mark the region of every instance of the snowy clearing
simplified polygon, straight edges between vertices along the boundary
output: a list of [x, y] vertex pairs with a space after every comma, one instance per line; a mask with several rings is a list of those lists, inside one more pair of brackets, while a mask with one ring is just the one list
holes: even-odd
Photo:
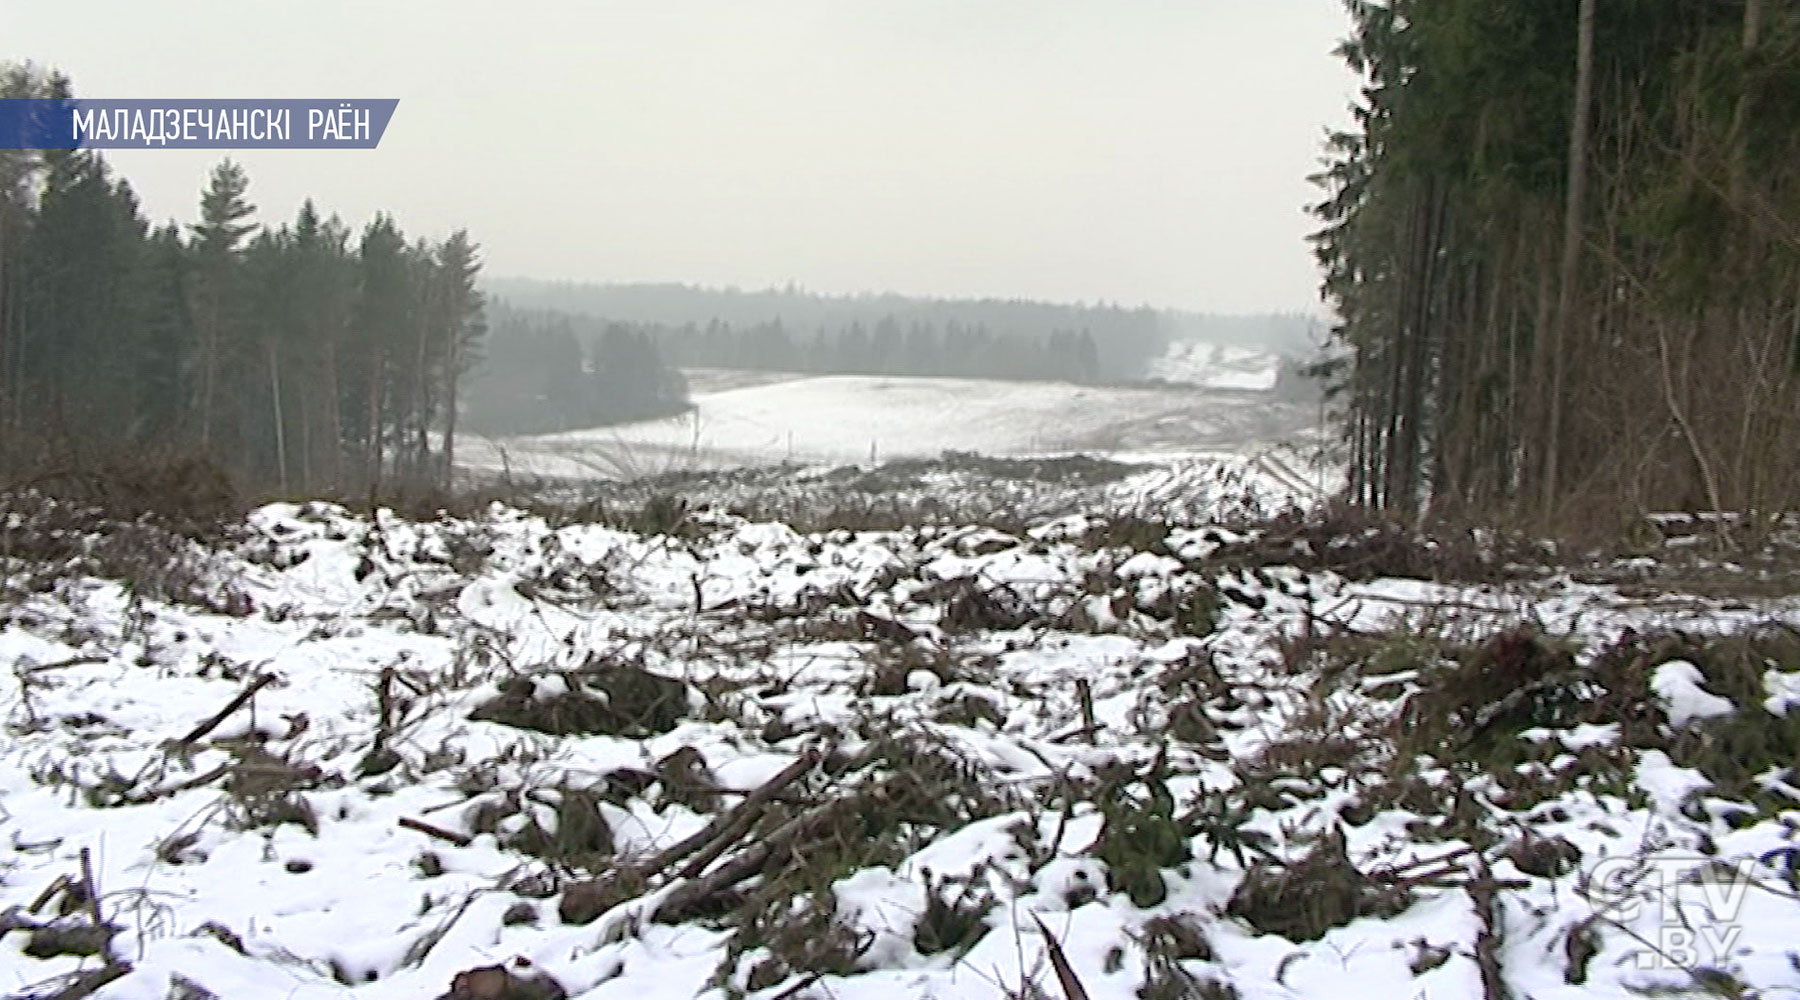
[[[485, 520], [418, 524], [315, 504], [264, 508], [234, 543], [185, 553], [186, 586], [216, 611], [145, 597], [149, 578], [104, 579], [13, 561], [0, 645], [0, 698], [9, 732], [1, 774], [0, 977], [12, 992], [96, 965], [95, 950], [130, 964], [101, 1000], [437, 997], [458, 972], [524, 957], [574, 997], [997, 998], [1032, 977], [1056, 994], [1037, 921], [1043, 920], [1095, 1000], [1195, 995], [1337, 999], [1351, 980], [1358, 995], [1478, 998], [1490, 960], [1516, 997], [1625, 997], [1705, 982], [1792, 987], [1799, 908], [1788, 886], [1800, 794], [1785, 766], [1742, 776], [1708, 747], [1744, 718], [1788, 734], [1788, 673], [1748, 653], [1733, 671], [1702, 638], [1800, 624], [1800, 600], [1655, 603], [1559, 578], [1479, 587], [1303, 570], [1257, 560], [1257, 529], [1181, 528], [1145, 547], [1105, 543], [1106, 524], [1076, 515], [1015, 536], [983, 527], [801, 535], [780, 524], [704, 518], [657, 538], [497, 509]], [[81, 945], [95, 911], [79, 892], [82, 853], [91, 857], [105, 941]], [[1706, 939], [1670, 937], [1707, 905]], [[1632, 645], [1677, 627], [1687, 646]], [[1509, 632], [1522, 619], [1541, 623], [1550, 643]]]
[[1218, 389], [1269, 390], [1276, 386], [1281, 357], [1274, 352], [1259, 349], [1191, 341], [1178, 341], [1171, 344], [1163, 355], [1150, 363], [1147, 377], [1173, 383]]
[[937, 456], [948, 450], [996, 456], [1121, 453], [1171, 455], [1226, 451], [1243, 453], [1310, 438], [1318, 418], [1317, 407], [1279, 400], [1265, 394], [1177, 387], [1124, 387], [941, 378], [814, 376], [741, 385], [714, 371], [698, 384], [733, 387], [694, 393], [695, 410], [677, 418], [531, 437], [466, 441], [459, 446], [458, 461], [468, 469], [568, 479], [627, 478], [684, 470], [754, 466], [785, 462], [840, 465]]

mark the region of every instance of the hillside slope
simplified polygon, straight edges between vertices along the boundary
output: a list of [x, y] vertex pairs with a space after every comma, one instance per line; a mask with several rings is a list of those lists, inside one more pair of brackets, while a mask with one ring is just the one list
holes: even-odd
[[[494, 440], [471, 439], [458, 447], [458, 460], [471, 469], [575, 478], [607, 478], [679, 470], [756, 466], [783, 462], [845, 464], [904, 458], [934, 458], [948, 450], [1006, 457], [1076, 452], [1137, 454], [1251, 451], [1309, 435], [1317, 419], [1317, 408], [1253, 393], [1197, 390], [1189, 387], [1121, 387], [970, 379], [830, 376], [794, 378], [695, 393], [693, 412], [683, 417], [558, 434]], [[712, 384], [733, 385], [714, 374]]]

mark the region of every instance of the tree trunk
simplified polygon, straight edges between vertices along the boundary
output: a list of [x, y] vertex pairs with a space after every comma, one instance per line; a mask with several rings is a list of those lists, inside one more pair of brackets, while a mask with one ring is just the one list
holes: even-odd
[[1742, 25], [1741, 45], [1744, 51], [1749, 52], [1756, 47], [1760, 39], [1760, 31], [1763, 20], [1764, 6], [1763, 0], [1746, 0]]
[[1588, 133], [1592, 99], [1593, 42], [1596, 0], [1581, 0], [1578, 18], [1577, 67], [1568, 159], [1567, 187], [1556, 314], [1549, 351], [1550, 373], [1542, 515], [1547, 523], [1558, 499], [1558, 461], [1561, 448], [1565, 354], [1572, 324], [1580, 260], [1581, 226], [1585, 188]]
[[304, 495], [312, 495], [315, 491], [313, 440], [314, 409], [312, 392], [303, 392], [299, 397], [300, 414], [297, 424], [300, 434], [299, 450], [300, 462], [300, 492]]
[[457, 392], [459, 376], [461, 331], [453, 324], [447, 350], [445, 369], [445, 420], [442, 438], [441, 456], [443, 485], [446, 490], [451, 486], [454, 473], [454, 449], [457, 418]]
[[19, 237], [10, 204], [0, 204], [0, 255], [0, 424], [10, 424], [15, 434], [18, 430], [18, 399], [21, 394], [21, 375], [16, 358], [16, 343], [19, 335], [18, 322], [16, 255], [12, 250]]
[[371, 360], [366, 403], [366, 433], [367, 455], [366, 484], [372, 502], [379, 493], [383, 460], [382, 429], [382, 409], [383, 367], [378, 356]]
[[200, 431], [200, 445], [203, 451], [209, 448], [211, 441], [212, 414], [218, 338], [216, 308], [203, 308], [201, 312], [200, 364], [201, 368], [199, 409]]
[[280, 380], [279, 353], [273, 337], [265, 340], [266, 355], [269, 374], [279, 489], [285, 497], [289, 493], [288, 464], [285, 442], [285, 432]]
[[423, 304], [417, 321], [419, 326], [414, 364], [411, 419], [405, 433], [408, 450], [413, 452], [410, 463], [409, 476], [418, 477], [424, 472], [428, 456], [428, 426], [430, 414], [427, 387], [429, 378], [428, 365], [431, 330], [436, 313], [434, 308], [435, 284], [434, 279], [426, 286]]
[[[1746, 131], [1751, 108], [1752, 94], [1747, 82], [1745, 88], [1739, 95], [1735, 105], [1730, 137], [1731, 172], [1730, 185], [1734, 201], [1742, 202], [1746, 177]], [[1763, 17], [1763, 0], [1745, 0], [1741, 36], [1741, 51], [1746, 58], [1753, 52], [1759, 42]]]
[[335, 337], [327, 341], [325, 348], [325, 417], [331, 488], [335, 491], [344, 489], [343, 456], [344, 451], [341, 388], [339, 377], [337, 342]]

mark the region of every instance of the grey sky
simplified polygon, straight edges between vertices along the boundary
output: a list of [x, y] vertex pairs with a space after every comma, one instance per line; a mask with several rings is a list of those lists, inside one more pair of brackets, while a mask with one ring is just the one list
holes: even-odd
[[[288, 219], [307, 194], [359, 226], [376, 210], [391, 210], [411, 236], [469, 227], [496, 275], [763, 287], [793, 282], [808, 289], [1113, 301], [1228, 311], [1316, 309], [1315, 270], [1302, 238], [1322, 129], [1341, 124], [1355, 83], [1328, 52], [1346, 26], [1338, 0], [640, 0], [628, 3], [439, 0], [315, 2], [0, 0], [0, 57], [57, 65], [86, 97], [400, 97], [400, 106], [378, 151], [244, 151], [262, 220]], [[118, 151], [108, 155], [138, 189], [152, 218], [190, 220], [213, 152]]]

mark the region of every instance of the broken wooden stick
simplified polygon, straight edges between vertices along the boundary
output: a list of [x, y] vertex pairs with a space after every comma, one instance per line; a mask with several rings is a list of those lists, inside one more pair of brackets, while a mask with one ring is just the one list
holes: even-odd
[[1438, 868], [1449, 862], [1474, 852], [1475, 848], [1464, 846], [1435, 857], [1421, 857], [1396, 864], [1379, 865], [1370, 871], [1367, 877], [1373, 880], [1387, 881], [1400, 880], [1422, 868]]
[[458, 847], [468, 847], [472, 842], [472, 838], [466, 835], [429, 824], [410, 817], [401, 817], [398, 821], [399, 826], [416, 831], [431, 837], [448, 842]]
[[1075, 739], [1082, 739], [1093, 745], [1096, 735], [1103, 727], [1096, 723], [1091, 725], [1084, 725], [1078, 728], [1049, 737], [1047, 742], [1057, 745], [1064, 745]]
[[1089, 1000], [1089, 996], [1058, 941], [1050, 932], [1039, 916], [1034, 912], [1032, 916], [1044, 938], [1049, 959], [1063, 992], [1064, 1000]]
[[74, 975], [63, 988], [46, 996], [44, 1000], [83, 1000], [113, 982], [132, 972], [132, 966], [127, 962], [119, 961], [109, 963], [99, 968]]
[[74, 887], [74, 880], [65, 872], [60, 875], [35, 898], [26, 908], [26, 912], [35, 915], [41, 912], [46, 905], [59, 894]]
[[681, 883], [665, 896], [646, 915], [658, 923], [669, 924], [679, 923], [707, 900], [764, 871], [773, 860], [785, 852], [792, 853], [802, 840], [818, 826], [829, 820], [840, 803], [830, 802], [799, 814], [709, 872]]
[[0, 938], [16, 930], [36, 931], [43, 925], [38, 921], [15, 905], [0, 911]]
[[[809, 748], [768, 782], [752, 792], [731, 809], [721, 815], [695, 836], [702, 840], [690, 851], [675, 856], [673, 847], [657, 857], [664, 862], [652, 870], [660, 872], [691, 852], [697, 852], [679, 873], [679, 877], [695, 877], [746, 834], [767, 803], [790, 784], [812, 769], [818, 762], [820, 756], [816, 748]], [[677, 848], [685, 846], [689, 841], [683, 841]]]
[[229, 764], [218, 766], [197, 776], [169, 785], [162, 785], [139, 791], [135, 790], [123, 796], [123, 801], [134, 804], [143, 804], [206, 785], [228, 774], [232, 770]]
[[858, 620], [865, 638], [885, 640], [901, 645], [908, 645], [921, 638], [918, 632], [895, 618], [865, 610], [858, 611]]
[[102, 928], [106, 926], [102, 916], [97, 888], [93, 873], [90, 847], [82, 846], [79, 852], [79, 860], [81, 875], [81, 883], [89, 916], [95, 928]]
[[380, 673], [377, 689], [379, 720], [373, 750], [379, 751], [385, 749], [393, 730], [393, 712], [394, 702], [392, 690], [396, 673], [392, 667], [384, 667]]
[[662, 872], [696, 852], [706, 851], [703, 855], [710, 862], [739, 839], [764, 806], [782, 790], [817, 765], [820, 756], [816, 748], [809, 748], [770, 780], [748, 794], [732, 808], [717, 816], [698, 832], [659, 852], [635, 867], [646, 876]]
[[792, 1000], [819, 982], [823, 977], [823, 973], [814, 971], [803, 976], [794, 983], [768, 999], [770, 1000]]
[[106, 663], [109, 658], [105, 656], [79, 656], [49, 663], [20, 668], [20, 672], [29, 676], [52, 671], [80, 666]]
[[[698, 832], [634, 865], [625, 865], [599, 878], [571, 887], [562, 904], [563, 920], [570, 923], [586, 923], [615, 901], [610, 898], [623, 886], [641, 887], [650, 879], [687, 860], [679, 872], [670, 877], [671, 892], [651, 904], [648, 916], [655, 917], [657, 912], [682, 910], [749, 876], [766, 864], [770, 854], [767, 849], [782, 833], [780, 829], [699, 882], [691, 881], [750, 832], [766, 806], [785, 789], [819, 764], [822, 756], [817, 748], [808, 748], [795, 760], [729, 810], [718, 815]], [[756, 855], [753, 866], [746, 868], [740, 865], [746, 855]], [[595, 909], [593, 899], [609, 901]], [[578, 892], [583, 901], [576, 902]]]
[[1475, 939], [1473, 953], [1483, 988], [1484, 1000], [1512, 1000], [1512, 993], [1506, 983], [1500, 956], [1503, 939], [1503, 918], [1491, 871], [1485, 858], [1478, 854], [1476, 858], [1477, 871], [1468, 884], [1467, 891], [1474, 908], [1479, 925]]
[[275, 680], [275, 675], [271, 673], [264, 673], [255, 678], [252, 682], [218, 713], [196, 727], [177, 742], [177, 746], [184, 747], [190, 746], [206, 736], [219, 726], [227, 718], [241, 708], [263, 688]]

